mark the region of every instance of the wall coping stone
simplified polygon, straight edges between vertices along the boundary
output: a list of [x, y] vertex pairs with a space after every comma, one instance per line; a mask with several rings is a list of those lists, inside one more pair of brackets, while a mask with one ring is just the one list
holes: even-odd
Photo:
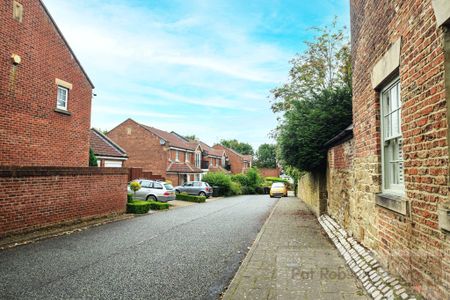
[[375, 201], [377, 205], [395, 212], [401, 214], [405, 216], [409, 216], [409, 203], [404, 197], [395, 195], [382, 193], [378, 193], [377, 195], [376, 193]]
[[78, 176], [101, 175], [128, 175], [128, 168], [111, 168], [89, 167], [61, 167], [39, 166], [28, 166], [24, 167], [20, 166], [0, 166], [0, 178], [10, 178], [33, 177], [56, 176]]

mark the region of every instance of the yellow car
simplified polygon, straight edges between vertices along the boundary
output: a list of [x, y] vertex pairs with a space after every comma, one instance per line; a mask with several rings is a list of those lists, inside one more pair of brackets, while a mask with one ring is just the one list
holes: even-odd
[[270, 197], [278, 197], [280, 198], [284, 196], [285, 197], [287, 197], [287, 189], [284, 183], [280, 182], [276, 182], [272, 184], [270, 191]]

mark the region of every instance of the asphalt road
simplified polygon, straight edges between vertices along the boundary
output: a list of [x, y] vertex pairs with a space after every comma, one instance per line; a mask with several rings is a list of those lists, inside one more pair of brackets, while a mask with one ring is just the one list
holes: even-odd
[[245, 255], [276, 201], [265, 196], [244, 196], [227, 198], [203, 204], [184, 207], [91, 228], [87, 230], [34, 243], [6, 250], [0, 251], [0, 299], [66, 299], [70, 298], [135, 299], [216, 299], [231, 280]]

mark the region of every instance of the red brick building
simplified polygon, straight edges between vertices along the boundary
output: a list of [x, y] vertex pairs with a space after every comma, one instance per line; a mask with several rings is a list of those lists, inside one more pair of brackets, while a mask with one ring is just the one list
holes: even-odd
[[97, 159], [98, 167], [115, 167], [117, 168], [124, 167], [124, 164], [128, 157], [125, 151], [119, 146], [101, 132], [93, 128], [92, 128], [90, 132], [90, 147], [93, 151]]
[[42, 2], [35, 0], [24, 0], [20, 1], [4, 0], [0, 6], [0, 88], [0, 165], [57, 166], [82, 167], [88, 166], [91, 102], [93, 85]]
[[118, 169], [88, 168], [91, 104], [93, 85], [42, 2], [38, 0], [3, 0], [0, 6], [0, 237], [33, 230], [40, 228], [125, 212], [127, 174], [126, 170]]
[[203, 172], [201, 169], [202, 153], [197, 144], [193, 144], [176, 134], [168, 132], [152, 127], [141, 124], [131, 119], [127, 119], [109, 132], [107, 136], [111, 139], [127, 152], [129, 158], [125, 164], [128, 167], [142, 168], [146, 172], [150, 172], [154, 175], [170, 180], [175, 186], [187, 181], [200, 180]]
[[235, 151], [220, 144], [217, 144], [212, 147], [215, 149], [225, 151], [225, 154], [227, 158], [226, 168], [233, 174], [236, 174], [243, 173], [252, 167], [252, 162], [253, 160], [251, 155], [243, 155]]
[[328, 213], [361, 243], [373, 251], [385, 267], [411, 284], [412, 288], [428, 299], [450, 299], [450, 213], [449, 190], [449, 137], [450, 61], [450, 2], [446, 0], [417, 0], [399, 1], [351, 0], [351, 18], [353, 77], [353, 137], [331, 145], [328, 157]]

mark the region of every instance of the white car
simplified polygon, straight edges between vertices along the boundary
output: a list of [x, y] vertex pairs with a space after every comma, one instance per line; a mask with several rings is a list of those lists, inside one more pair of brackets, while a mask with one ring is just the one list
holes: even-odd
[[136, 179], [135, 181], [140, 183], [141, 187], [135, 194], [130, 188], [130, 183], [128, 186], [128, 193], [133, 194], [134, 200], [142, 200], [151, 201], [149, 200], [165, 202], [175, 200], [175, 193], [174, 189], [172, 185], [168, 183], [159, 181], [143, 179]]

